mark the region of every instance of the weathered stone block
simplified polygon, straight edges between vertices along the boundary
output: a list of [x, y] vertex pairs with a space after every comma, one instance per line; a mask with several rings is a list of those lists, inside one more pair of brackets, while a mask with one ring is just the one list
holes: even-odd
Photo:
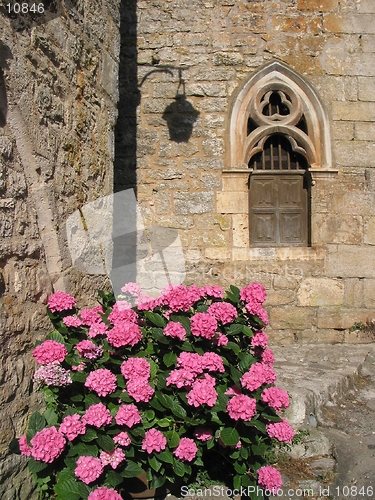
[[328, 13], [324, 16], [323, 23], [324, 29], [333, 33], [375, 33], [375, 17], [372, 13], [356, 14], [340, 14], [331, 12], [333, 13]]
[[375, 254], [373, 246], [345, 245], [327, 245], [327, 254], [325, 268], [326, 276], [333, 277], [375, 278]]
[[375, 51], [375, 36], [373, 35], [364, 34], [363, 36], [362, 34], [361, 45], [363, 52], [367, 52], [374, 53]]
[[217, 52], [213, 57], [212, 62], [214, 66], [237, 66], [242, 64], [244, 59], [242, 54], [237, 52]]
[[344, 286], [343, 281], [326, 278], [306, 278], [301, 284], [298, 290], [297, 297], [298, 295], [298, 304], [301, 306], [327, 306], [342, 305], [344, 302]]
[[375, 121], [375, 103], [371, 102], [355, 102], [357, 103], [349, 102], [333, 101], [331, 104], [332, 114], [333, 120], [353, 121], [366, 122], [370, 122]]
[[363, 220], [361, 215], [335, 215], [331, 213], [316, 214], [313, 218], [312, 223], [312, 230], [315, 244], [336, 243], [361, 244], [363, 240]]
[[197, 193], [174, 193], [174, 201], [175, 213], [176, 215], [195, 214], [200, 214], [210, 212], [212, 212], [214, 207], [214, 197], [213, 192], [201, 192]]
[[364, 225], [364, 243], [372, 245], [375, 245], [375, 216], [371, 216], [367, 218], [366, 219]]
[[375, 309], [375, 279], [364, 279], [363, 282], [364, 307]]
[[247, 193], [241, 192], [236, 192], [216, 192], [217, 200], [217, 212], [221, 213], [236, 214], [248, 214], [248, 198]]
[[356, 307], [360, 308], [364, 307], [364, 280], [356, 278], [344, 278], [345, 298], [344, 302], [346, 307], [352, 308]]
[[231, 258], [231, 251], [224, 247], [208, 247], [210, 248], [205, 248], [204, 252], [206, 260], [207, 259], [216, 261], [220, 261], [230, 260]]
[[233, 214], [232, 218], [233, 222], [233, 232], [232, 241], [234, 247], [247, 248], [249, 247], [249, 216], [246, 214]]
[[321, 12], [328, 12], [337, 9], [337, 4], [336, 0], [298, 0], [297, 8], [301, 10], [305, 10]]
[[316, 310], [315, 308], [299, 307], [287, 307], [274, 307], [270, 312], [270, 326], [274, 329], [278, 329], [282, 330], [287, 329], [298, 330], [311, 329], [315, 324]]
[[360, 141], [372, 141], [375, 136], [375, 123], [365, 122], [362, 123], [356, 122], [354, 126], [355, 128], [355, 139], [359, 140]]
[[318, 309], [317, 322], [317, 327], [324, 329], [349, 329], [356, 323], [361, 322], [366, 323], [369, 316], [369, 309], [345, 309], [337, 307], [326, 308], [322, 307]]
[[[375, 101], [375, 79], [370, 77], [359, 77], [358, 80], [358, 97], [360, 101]], [[375, 41], [374, 43], [374, 52], [375, 50]], [[374, 62], [375, 60], [375, 55], [374, 57]]]

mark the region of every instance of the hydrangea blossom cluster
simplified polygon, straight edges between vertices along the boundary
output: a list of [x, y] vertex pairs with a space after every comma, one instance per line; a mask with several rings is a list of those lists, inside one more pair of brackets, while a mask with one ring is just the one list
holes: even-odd
[[[277, 470], [261, 463], [261, 457], [252, 465], [252, 446], [258, 446], [258, 434], [264, 443], [271, 445], [273, 439], [290, 444], [295, 431], [279, 413], [289, 406], [288, 394], [275, 386], [274, 356], [259, 320], [267, 324], [267, 314], [263, 307], [266, 296], [264, 287], [257, 282], [240, 289], [233, 287], [225, 295], [221, 287], [168, 285], [160, 297], [154, 298], [145, 294], [137, 284], [129, 283], [122, 288], [122, 294], [117, 302], [102, 291], [102, 305], [77, 311], [75, 298], [58, 291], [47, 301], [55, 329], [49, 338], [35, 348], [32, 355], [40, 365], [33, 378], [43, 386], [54, 410], [35, 418], [28, 432], [19, 438], [18, 447], [21, 454], [39, 461], [46, 477], [43, 467], [64, 467], [64, 474], [48, 474], [59, 481], [78, 482], [82, 497], [91, 500], [120, 500], [118, 479], [137, 475], [143, 468], [154, 484], [159, 485], [178, 470], [178, 476], [188, 482], [191, 472], [206, 466], [206, 456], [212, 461], [211, 451], [225, 456], [226, 464], [239, 485], [257, 484], [270, 490], [281, 487], [281, 477]], [[57, 493], [52, 485], [46, 485], [51, 498]], [[248, 431], [256, 427], [256, 434]]]

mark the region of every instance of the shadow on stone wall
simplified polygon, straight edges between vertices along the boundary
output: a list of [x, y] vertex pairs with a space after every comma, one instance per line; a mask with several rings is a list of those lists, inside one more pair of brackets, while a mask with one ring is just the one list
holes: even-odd
[[7, 99], [5, 82], [3, 72], [4, 69], [9, 69], [9, 66], [7, 60], [12, 58], [12, 54], [8, 46], [6, 45], [0, 40], [0, 127], [4, 127], [6, 124], [7, 112], [8, 106]]
[[[140, 92], [138, 88], [137, 59], [137, 0], [122, 0], [120, 6], [120, 13], [121, 19], [120, 30], [121, 42], [120, 51], [118, 116], [115, 133], [114, 189], [114, 194], [132, 188], [137, 196], [137, 177], [136, 173], [137, 161], [137, 108], [140, 102]], [[125, 214], [114, 206], [113, 215], [113, 228], [123, 227], [123, 218], [127, 216], [127, 223], [128, 227], [125, 235], [113, 237], [114, 245], [111, 278], [112, 282], [116, 281], [116, 269], [126, 264], [134, 267], [137, 257], [137, 237], [136, 216], [130, 218], [129, 214]], [[127, 275], [128, 281], [136, 281], [136, 272], [131, 270]]]

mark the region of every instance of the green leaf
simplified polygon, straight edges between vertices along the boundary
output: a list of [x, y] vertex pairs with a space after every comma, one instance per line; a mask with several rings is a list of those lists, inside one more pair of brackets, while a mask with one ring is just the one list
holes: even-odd
[[75, 382], [83, 383], [86, 381], [88, 374], [82, 371], [78, 371], [76, 372], [71, 372], [71, 377], [74, 383]]
[[157, 423], [159, 427], [170, 427], [168, 426], [172, 423], [171, 422], [168, 418], [163, 418], [159, 420], [158, 419]]
[[166, 321], [162, 316], [157, 313], [149, 312], [151, 311], [146, 311], [145, 313], [145, 317], [152, 323], [156, 326], [162, 328], [164, 328], [166, 325]]
[[187, 414], [186, 410], [181, 406], [177, 404], [173, 404], [171, 408], [173, 414], [177, 417], [184, 420]]
[[165, 394], [159, 393], [157, 393], [156, 396], [158, 400], [163, 406], [164, 408], [169, 409], [173, 406], [174, 402], [172, 398], [169, 396]]
[[250, 353], [241, 352], [238, 356], [240, 360], [239, 367], [240, 369], [243, 373], [249, 369], [250, 367], [254, 362], [254, 358]]
[[239, 474], [245, 474], [247, 470], [247, 468], [245, 464], [239, 464], [238, 462], [234, 462], [233, 466], [234, 466], [235, 471]]
[[155, 412], [153, 410], [149, 409], [147, 410], [142, 414], [146, 417], [146, 418], [148, 421], [152, 421], [155, 417]]
[[74, 402], [74, 403], [83, 401], [83, 395], [81, 394], [74, 394], [76, 395], [72, 395], [70, 398], [71, 401]]
[[105, 451], [109, 453], [113, 451], [115, 447], [115, 444], [113, 440], [110, 436], [104, 434], [100, 434], [97, 439], [97, 442], [100, 447]]
[[126, 478], [130, 478], [139, 476], [143, 471], [143, 468], [135, 462], [129, 461], [129, 459], [126, 463], [126, 467], [125, 468], [121, 473], [122, 476]]
[[44, 417], [37, 411], [35, 411], [31, 416], [29, 422], [28, 429], [36, 433], [40, 431], [46, 427], [47, 423]]
[[266, 425], [258, 420], [251, 420], [249, 424], [249, 425], [254, 427], [256, 428], [264, 434], [266, 434]]
[[220, 433], [220, 437], [223, 443], [227, 446], [233, 446], [237, 445], [237, 444], [240, 439], [240, 438], [239, 434], [235, 428], [228, 427], [223, 429]]
[[234, 384], [238, 384], [240, 379], [242, 376], [242, 374], [236, 367], [232, 366], [230, 368], [232, 380], [233, 380]]
[[218, 398], [215, 404], [212, 408], [213, 413], [214, 412], [218, 412], [222, 411], [226, 412], [227, 405], [229, 398], [229, 397], [223, 394], [219, 394]]
[[159, 411], [160, 411], [164, 412], [165, 410], [164, 406], [161, 405], [161, 404], [156, 397], [154, 397], [149, 401], [149, 405], [153, 407], [155, 409]]
[[171, 430], [171, 431], [166, 432], [165, 436], [166, 436], [168, 444], [169, 448], [173, 448], [177, 447], [180, 441], [180, 439], [179, 435], [175, 430]]
[[110, 470], [106, 475], [106, 483], [113, 488], [114, 488], [123, 482], [124, 478], [118, 473], [113, 470]]
[[180, 477], [182, 477], [184, 476], [186, 471], [184, 463], [176, 459], [175, 458], [173, 469], [176, 475]]
[[57, 495], [57, 499], [62, 500], [67, 500], [65, 499], [74, 500], [79, 500], [82, 498], [87, 498], [89, 491], [88, 487], [83, 483], [79, 482], [74, 478], [69, 478], [61, 481], [55, 484], [54, 490]]
[[157, 489], [164, 485], [166, 478], [165, 476], [153, 476], [152, 480], [150, 482], [150, 489]]
[[96, 457], [98, 453], [98, 448], [96, 445], [92, 444], [86, 444], [85, 442], [81, 442], [76, 445], [71, 447], [71, 448], [68, 453], [69, 457], [78, 455], [87, 456], [92, 456]]
[[174, 460], [172, 453], [168, 450], [164, 450], [158, 453], [157, 454], [157, 458], [162, 461], [168, 463], [173, 464]]
[[163, 356], [163, 361], [166, 367], [174, 366], [176, 364], [177, 356], [174, 352], [169, 352]]
[[151, 455], [151, 456], [148, 457], [148, 462], [149, 464], [152, 468], [154, 470], [157, 472], [160, 470], [162, 463], [158, 461], [156, 457]]
[[152, 328], [152, 330], [151, 335], [153, 339], [162, 344], [169, 345], [170, 343], [170, 338], [165, 335], [164, 334], [162, 329], [158, 328]]
[[253, 337], [254, 335], [254, 333], [252, 329], [245, 325], [244, 324], [242, 330], [245, 335], [249, 337]]
[[45, 462], [35, 460], [33, 457], [29, 458], [28, 465], [29, 471], [32, 473], [36, 473], [40, 472], [48, 467], [49, 464]]
[[9, 449], [10, 453], [17, 454], [19, 455], [20, 454], [19, 443], [18, 439], [14, 438], [10, 443], [9, 445]]
[[86, 408], [87, 408], [95, 404], [97, 404], [101, 402], [100, 398], [94, 394], [90, 393], [86, 395], [86, 396], [84, 399], [85, 405], [86, 403]]
[[239, 345], [233, 342], [228, 342], [228, 343], [225, 347], [228, 349], [232, 350], [235, 355], [238, 355], [240, 353], [241, 349]]
[[58, 422], [58, 415], [51, 409], [47, 409], [43, 414], [43, 416], [46, 420], [48, 425], [51, 426], [53, 426], [57, 424]]
[[242, 332], [243, 326], [242, 324], [238, 323], [232, 323], [229, 327], [225, 329], [226, 331], [226, 335], [236, 335]]
[[60, 343], [65, 345], [65, 338], [56, 330], [48, 334], [46, 338], [49, 340], [54, 340]]

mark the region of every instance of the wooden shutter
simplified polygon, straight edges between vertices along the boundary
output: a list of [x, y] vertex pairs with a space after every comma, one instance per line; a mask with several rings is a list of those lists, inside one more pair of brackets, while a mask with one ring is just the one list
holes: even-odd
[[255, 247], [290, 246], [307, 246], [308, 242], [308, 193], [304, 186], [304, 177], [302, 173], [275, 173], [271, 171], [269, 174], [254, 172], [250, 178], [249, 201], [250, 205], [250, 244]]

